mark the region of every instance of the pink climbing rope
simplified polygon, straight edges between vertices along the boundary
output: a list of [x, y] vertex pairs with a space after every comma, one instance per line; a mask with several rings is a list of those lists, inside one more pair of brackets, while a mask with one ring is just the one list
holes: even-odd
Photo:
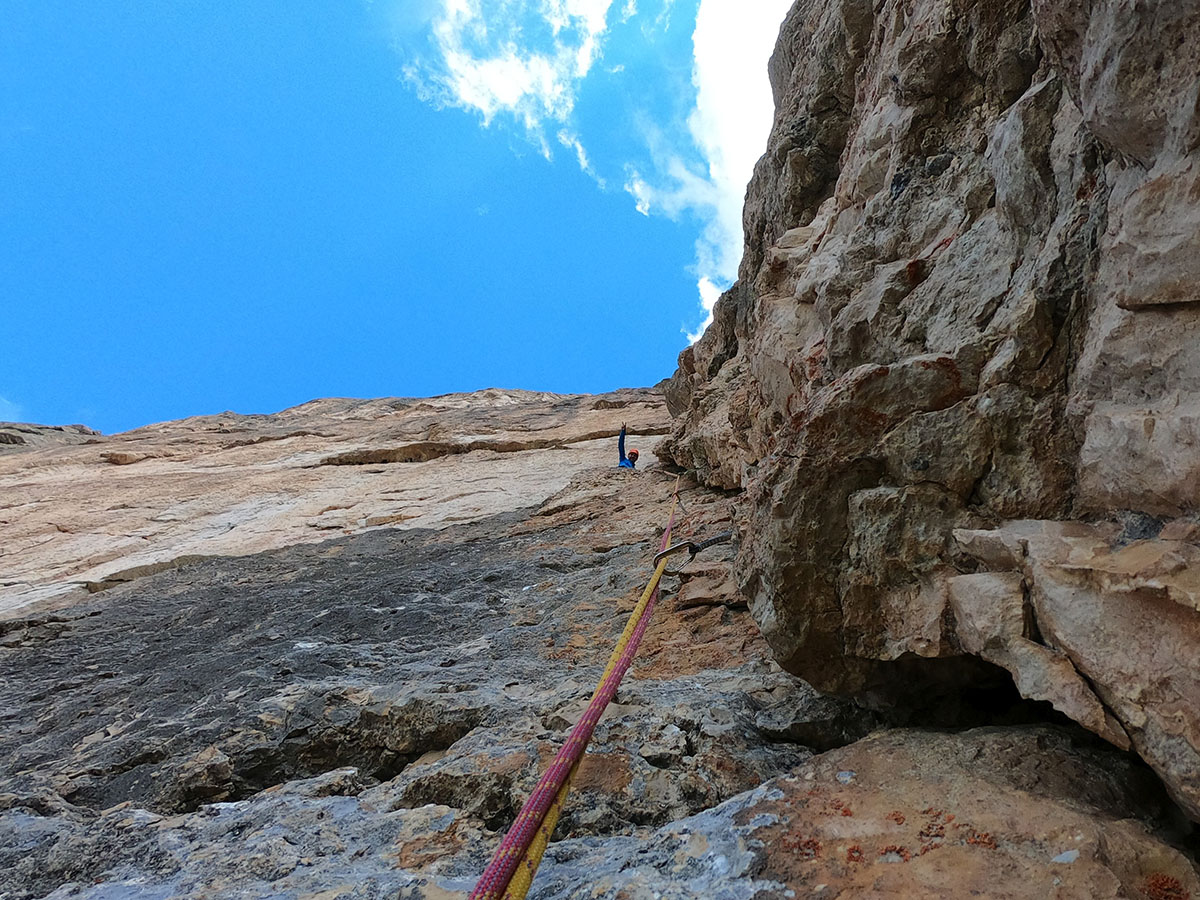
[[[634, 658], [641, 639], [650, 621], [652, 612], [659, 593], [658, 580], [665, 566], [665, 559], [656, 569], [652, 590], [642, 612], [619, 657], [603, 675], [585, 712], [525, 803], [468, 900], [502, 900], [515, 871], [528, 850], [557, 795], [572, 769], [583, 755], [598, 721], [615, 693]], [[659, 550], [668, 548], [675, 519], [674, 505]]]

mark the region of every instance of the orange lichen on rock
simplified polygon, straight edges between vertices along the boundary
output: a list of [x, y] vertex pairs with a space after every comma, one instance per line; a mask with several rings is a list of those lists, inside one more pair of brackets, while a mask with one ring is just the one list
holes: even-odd
[[1190, 900], [1190, 892], [1185, 889], [1179, 879], [1163, 873], [1156, 873], [1148, 876], [1141, 892], [1150, 900]]
[[846, 855], [846, 863], [863, 863], [865, 858], [861, 846], [856, 843], [847, 848]]
[[810, 837], [806, 838], [796, 835], [785, 835], [781, 842], [784, 848], [795, 853], [805, 859], [817, 859], [821, 857], [823, 847], [819, 840]]
[[577, 790], [594, 790], [610, 794], [620, 793], [628, 788], [632, 779], [632, 774], [628, 757], [619, 753], [588, 753], [582, 759], [575, 782]]
[[968, 845], [977, 846], [993, 850], [997, 848], [996, 842], [992, 835], [988, 832], [980, 832], [970, 827], [966, 842]]
[[886, 817], [887, 820], [895, 822], [898, 825], [903, 825], [907, 818], [898, 810], [892, 810]]
[[632, 676], [641, 679], [660, 679], [692, 674], [705, 670], [731, 667], [751, 652], [766, 653], [765, 644], [748, 611], [743, 605], [719, 605], [684, 608], [665, 603], [649, 624], [638, 660], [634, 663]]
[[899, 857], [901, 861], [906, 862], [911, 861], [911, 853], [904, 847], [897, 845], [888, 845], [880, 850], [879, 855], [882, 858], [891, 855], [895, 855]]
[[927, 842], [937, 839], [941, 839], [945, 837], [945, 826], [935, 821], [931, 821], [922, 828], [918, 834], [921, 839]]
[[853, 816], [853, 811], [844, 800], [834, 798], [826, 801], [824, 805], [823, 812], [828, 815]]
[[458, 822], [454, 821], [446, 830], [411, 840], [398, 842], [393, 855], [396, 864], [402, 868], [419, 870], [458, 851], [464, 842], [464, 838], [458, 834]]

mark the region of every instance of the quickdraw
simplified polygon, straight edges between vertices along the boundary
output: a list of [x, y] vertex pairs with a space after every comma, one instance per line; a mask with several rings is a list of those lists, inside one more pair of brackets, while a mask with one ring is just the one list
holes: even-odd
[[[689, 552], [689, 559], [685, 566], [695, 559], [696, 555], [703, 550], [715, 545], [732, 540], [734, 531], [727, 531], [701, 542], [682, 542], [662, 550], [655, 556], [653, 561], [655, 565], [669, 557], [685, 550]], [[665, 574], [676, 574], [684, 567], [682, 566], [675, 570], [665, 572]]]

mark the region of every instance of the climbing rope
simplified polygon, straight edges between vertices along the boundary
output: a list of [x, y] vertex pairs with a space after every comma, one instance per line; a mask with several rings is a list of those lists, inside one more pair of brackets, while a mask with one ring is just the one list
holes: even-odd
[[[649, 623], [658, 594], [659, 582], [666, 568], [666, 558], [656, 558], [656, 566], [613, 651], [585, 712], [526, 802], [470, 896], [470, 900], [524, 900], [562, 809], [571, 781], [576, 773], [595, 727], [633, 660], [639, 643]], [[660, 547], [660, 552], [668, 548], [678, 502], [679, 481], [677, 477], [671, 511]]]

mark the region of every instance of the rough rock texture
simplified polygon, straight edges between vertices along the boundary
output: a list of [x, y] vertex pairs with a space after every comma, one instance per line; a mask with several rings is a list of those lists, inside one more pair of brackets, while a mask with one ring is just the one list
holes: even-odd
[[[214, 559], [171, 571], [51, 615], [10, 622], [5, 629], [3, 705], [9, 717], [0, 740], [0, 752], [16, 772], [37, 773], [73, 804], [100, 809], [128, 800], [161, 812], [185, 811], [207, 801], [235, 799], [293, 778], [351, 764], [369, 778], [393, 779], [396, 792], [416, 804], [456, 798], [491, 825], [512, 817], [513, 790], [528, 789], [559, 734], [575, 723], [636, 594], [649, 545], [618, 528], [597, 533], [509, 515], [446, 535], [395, 529], [248, 558]], [[684, 590], [651, 637], [638, 669], [657, 678], [623, 692], [595, 752], [613, 754], [612, 764], [595, 766], [622, 789], [597, 801], [619, 808], [590, 810], [595, 820], [673, 819], [752, 785], [798, 759], [799, 750], [771, 744], [780, 728], [769, 714], [776, 706], [803, 706], [813, 692], [790, 675], [768, 673], [759, 640], [733, 592], [692, 607]], [[623, 472], [610, 472], [589, 479], [609, 501], [632, 485]], [[823, 742], [814, 727], [813, 744], [846, 742], [834, 720], [850, 708], [834, 703]], [[647, 789], [659, 795], [653, 812], [619, 807]], [[650, 492], [660, 512], [667, 507], [671, 481], [661, 477]], [[685, 640], [698, 630], [685, 658], [671, 659], [669, 637]], [[688, 755], [691, 782], [673, 785], [672, 770]], [[865, 712], [851, 729], [865, 732], [872, 720]], [[743, 647], [757, 660], [743, 675]], [[753, 722], [765, 710], [764, 739]]]
[[[637, 472], [615, 468], [615, 440], [595, 437], [627, 417], [635, 433], [661, 429], [661, 401], [650, 391], [599, 397], [465, 396], [440, 415], [441, 440], [456, 446], [526, 424], [532, 447], [452, 452], [413, 465], [336, 465], [308, 471], [375, 475], [371, 484], [409, 496], [435, 528], [392, 523], [316, 543], [296, 513], [268, 533], [283, 549], [183, 561], [109, 586], [10, 611], [0, 623], [0, 890], [4, 899], [47, 896], [391, 896], [445, 870], [449, 887], [466, 887], [580, 713], [642, 586], [676, 479], [653, 466]], [[824, 698], [773, 663], [730, 576], [731, 547], [723, 544], [673, 576], [631, 675], [601, 722], [559, 834], [608, 835], [645, 831], [714, 806], [822, 751], [865, 735], [880, 720], [854, 704]], [[354, 481], [306, 480], [291, 452], [241, 474], [216, 450], [179, 442], [197, 429], [195, 421], [154, 427], [138, 451], [158, 454], [130, 468], [191, 454], [181, 473], [148, 471], [159, 487], [195, 481], [204, 506], [158, 538], [169, 553], [209, 516], [229, 518], [237, 508], [269, 509], [274, 496], [260, 479], [292, 480], [290, 509], [307, 508], [341, 489], [343, 506], [370, 510], [381, 501]], [[707, 535], [729, 525], [728, 498], [685, 483], [679, 535]], [[32, 533], [54, 496], [45, 454], [10, 459], [14, 481], [38, 484], [45, 500], [9, 513], [17, 533]], [[360, 417], [340, 446], [316, 445], [301, 459], [392, 454], [397, 423], [385, 421], [364, 435]], [[295, 425], [272, 417], [243, 423], [246, 448], [275, 448], [289, 439], [261, 440]], [[494, 488], [502, 474], [530, 482], [466, 508], [459, 497]], [[51, 572], [72, 563], [73, 543], [37, 550]], [[143, 508], [156, 488], [120, 481]], [[88, 446], [87, 465], [116, 472]], [[109, 483], [105, 505], [119, 505], [120, 491]], [[576, 446], [545, 450], [552, 439]]]
[[792, 773], [708, 811], [658, 831], [647, 841], [564, 841], [555, 848], [539, 898], [672, 898], [711, 897], [768, 900], [796, 897], [831, 898], [956, 898], [971, 897], [1091, 900], [1102, 898], [1173, 898], [1197, 895], [1200, 881], [1186, 856], [1161, 844], [1138, 820], [1127, 817], [1148, 798], [1137, 771], [1116, 769], [1102, 781], [1080, 774], [1106, 754], [1075, 746], [1057, 731], [1036, 731], [980, 730], [950, 736], [897, 730], [815, 758]]
[[[754, 900], [794, 897], [940, 897], [1180, 900], [1200, 892], [1200, 879], [1188, 857], [1155, 834], [1145, 818], [1160, 812], [1160, 797], [1146, 772], [1106, 750], [1079, 744], [1058, 731], [994, 729], [949, 736], [896, 730], [823, 755], [715, 807], [656, 829], [639, 828], [613, 834], [580, 829], [580, 835], [552, 843], [529, 897], [628, 900], [705, 897]], [[99, 815], [63, 803], [33, 787], [0, 795], [0, 827], [13, 829], [10, 872], [37, 889], [28, 895], [11, 889], [5, 896], [34, 896], [67, 875], [74, 879], [47, 895], [54, 898], [266, 897], [293, 898], [464, 898], [496, 841], [473, 815], [452, 804], [409, 805], [390, 784], [367, 788], [355, 769], [339, 769], [271, 789], [246, 800], [211, 804], [194, 813], [166, 817], [124, 804]]]
[[[489, 390], [424, 399], [318, 400], [272, 415], [219, 414], [154, 425], [106, 438], [87, 430], [22, 426], [29, 445], [0, 446], [0, 613], [74, 603], [78, 593], [135, 578], [197, 557], [252, 553], [382, 527], [445, 527], [536, 504], [563, 488], [576, 472], [615, 463], [614, 435], [624, 420], [633, 436], [661, 434], [669, 427], [660, 394], [647, 389], [592, 396]], [[34, 442], [33, 433], [60, 438], [59, 443]], [[82, 447], [62, 443], [85, 434]]]
[[[683, 536], [737, 528], [736, 546], [714, 548], [672, 580], [635, 668], [600, 725], [532, 896], [543, 898], [1045, 897], [1181, 899], [1200, 895], [1190, 818], [1200, 821], [1200, 441], [1197, 437], [1200, 223], [1200, 5], [1162, 0], [799, 0], [784, 23], [771, 69], [778, 119], [747, 196], [742, 275], [664, 392], [679, 425], [659, 453], [706, 483], [685, 482]], [[580, 710], [647, 572], [674, 480], [664, 469], [614, 470], [613, 435], [623, 419], [641, 436], [669, 429], [656, 391], [579, 398], [492, 391], [427, 400], [319, 401], [271, 417], [209, 416], [108, 438], [79, 429], [0, 428], [0, 900], [195, 897], [462, 898]]]
[[665, 394], [680, 424], [660, 453], [720, 488], [741, 488], [737, 578], [780, 662], [824, 689], [899, 705], [993, 679], [1001, 666], [1027, 697], [1043, 700], [1120, 747], [1131, 746], [1157, 770], [1192, 816], [1200, 820], [1200, 695], [1194, 674], [1200, 643], [1194, 576], [1200, 504], [1200, 269], [1200, 5], [1172, 0], [1006, 0], [985, 4], [954, 0], [799, 0], [784, 24], [770, 70], [778, 114], [749, 190], [744, 215], [746, 246], [738, 283], [721, 299], [709, 333], [683, 356]]
[[99, 432], [82, 425], [48, 426], [22, 423], [0, 422], [0, 454], [11, 451], [15, 448], [41, 447], [58, 445], [87, 443], [101, 436]]
[[[603, 458], [530, 506], [476, 514], [452, 527], [371, 526], [314, 543], [302, 527], [271, 532], [285, 546], [252, 554], [215, 555], [6, 613], [0, 633], [0, 900], [87, 898], [462, 898], [468, 893], [511, 819], [579, 715], [646, 576], [677, 479], [657, 466], [636, 472], [614, 468], [610, 438]], [[867, 885], [892, 896], [954, 896], [982, 884], [992, 897], [1079, 896], [1183, 897], [1197, 885], [1173, 805], [1147, 768], [1080, 729], [1017, 725], [956, 735], [879, 730], [890, 722], [857, 703], [823, 696], [775, 664], [732, 577], [733, 547], [718, 544], [670, 578], [638, 659], [598, 728], [535, 889], [533, 897], [703, 897], [864, 896]], [[463, 510], [457, 496], [477, 478], [493, 484], [498, 456], [514, 475], [547, 463], [544, 449], [451, 453], [418, 464], [381, 466], [391, 489], [423, 484], [423, 516], [441, 526]], [[683, 479], [678, 535], [703, 537], [729, 528], [730, 496]], [[520, 416], [546, 421], [568, 409], [604, 411], [613, 398], [525, 398]], [[505, 414], [475, 395], [442, 421], [476, 435]], [[1011, 690], [974, 716], [1019, 722], [1039, 713]], [[265, 475], [251, 467], [244, 492], [208, 493], [203, 515], [245, 503]], [[397, 443], [386, 429], [326, 455], [394, 453]], [[246, 447], [270, 447], [279, 422], [244, 420]], [[318, 480], [293, 485], [296, 508], [330, 488]], [[42, 455], [28, 454], [14, 478], [43, 476]], [[161, 461], [180, 448], [162, 437], [152, 448]], [[350, 498], [367, 509], [375, 501], [348, 483]], [[188, 434], [177, 422], [151, 429], [160, 435]], [[635, 408], [616, 406], [604, 415], [634, 420]], [[212, 483], [194, 460], [191, 477]], [[9, 516], [37, 516], [38, 503]], [[578, 451], [559, 450], [568, 467]]]

